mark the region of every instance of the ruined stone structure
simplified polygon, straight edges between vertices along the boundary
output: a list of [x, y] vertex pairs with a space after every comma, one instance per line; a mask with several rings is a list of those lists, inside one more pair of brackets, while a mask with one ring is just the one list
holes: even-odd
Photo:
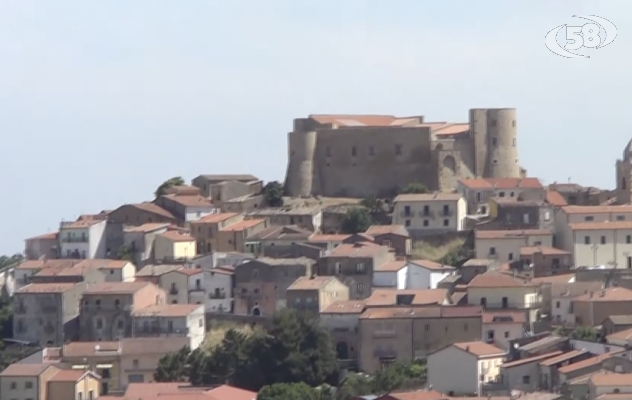
[[288, 162], [285, 185], [288, 196], [366, 197], [373, 195], [391, 195], [412, 182], [422, 183], [431, 190], [451, 190], [456, 188], [456, 180], [475, 177], [488, 178], [521, 177], [518, 155], [516, 129], [516, 110], [509, 108], [495, 109], [471, 109], [468, 123], [425, 122], [423, 116], [401, 117], [377, 115], [315, 115], [294, 120], [294, 130], [288, 134]]

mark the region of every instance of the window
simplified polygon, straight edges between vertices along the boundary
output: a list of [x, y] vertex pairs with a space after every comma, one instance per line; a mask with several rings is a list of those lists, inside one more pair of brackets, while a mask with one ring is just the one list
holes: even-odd
[[[102, 382], [101, 389], [101, 394], [106, 395], [109, 393], [109, 387], [108, 383], [104, 382]], [[93, 397], [92, 390], [90, 392], [92, 397]]]
[[588, 222], [594, 221], [594, 216], [585, 216], [584, 219], [587, 223]]
[[626, 238], [626, 244], [631, 244], [632, 242], [632, 237], [631, 235], [627, 235]]
[[15, 382], [11, 382], [10, 388], [13, 389], [17, 389], [17, 383]]
[[510, 192], [510, 197], [515, 197], [515, 193], [514, 192]]
[[430, 226], [429, 225], [429, 220], [424, 220], [423, 222], [423, 226], [426, 227]]
[[524, 224], [528, 224], [529, 222], [529, 214], [525, 213], [523, 216], [523, 222]]
[[497, 126], [497, 119], [496, 121], [495, 119], [491, 121], [491, 126], [493, 127]]
[[87, 254], [85, 250], [84, 249], [81, 253], [82, 257], [80, 258], [85, 259], [86, 259], [86, 256]]
[[508, 308], [508, 298], [506, 297], [502, 297], [502, 308]]
[[621, 215], [620, 215], [616, 217], [616, 220], [619, 221], [623, 221], [625, 220], [625, 216]]
[[449, 215], [450, 213], [449, 205], [444, 205], [443, 208], [443, 214], [445, 215]]
[[128, 377], [128, 382], [131, 383], [143, 383], [144, 381], [144, 375], [142, 374], [130, 374]]
[[489, 250], [489, 255], [496, 255], [496, 251], [495, 247], [490, 247]]
[[100, 306], [101, 302], [98, 298], [95, 302], [95, 305]]
[[484, 307], [486, 306], [486, 297], [482, 297], [480, 300], [480, 305]]
[[526, 375], [522, 377], [523, 384], [530, 384], [530, 376]]
[[[94, 392], [93, 390], [89, 390], [89, 393], [88, 400], [94, 400]], [[105, 388], [107, 389], [107, 384]], [[101, 392], [104, 394], [106, 393]], [[103, 386], [102, 387], [103, 389]]]
[[602, 245], [605, 244], [606, 244], [606, 238], [605, 236], [601, 236], [600, 241]]
[[102, 378], [107, 379], [111, 378], [110, 368], [105, 368], [101, 370], [101, 374], [100, 374]]
[[336, 274], [342, 274], [342, 266], [340, 262], [336, 262], [335, 264]]
[[373, 156], [374, 154], [375, 156], [375, 150], [373, 146], [370, 146], [369, 149], [369, 155]]
[[359, 294], [363, 294], [364, 290], [364, 283], [359, 282], [358, 284], [357, 282], [357, 293]]
[[411, 220], [407, 219], [406, 221], [405, 219], [405, 225], [406, 227], [410, 227], [411, 225]]
[[411, 210], [410, 206], [405, 206], [404, 209], [404, 213], [406, 216], [410, 216], [411, 214]]
[[465, 323], [464, 326], [464, 331], [467, 332], [469, 327], [467, 323]]
[[505, 192], [499, 192], [499, 197], [505, 197]]
[[362, 263], [357, 263], [356, 266], [356, 271], [360, 273], [363, 273], [365, 271], [364, 264]]
[[556, 304], [556, 308], [559, 309], [561, 305], [559, 300], [558, 302], [557, 300]]
[[585, 236], [584, 239], [584, 244], [589, 245], [591, 243], [590, 238], [589, 236]]
[[133, 360], [133, 366], [134, 368], [138, 368], [139, 364], [139, 360], [138, 359], [134, 359], [136, 360]]
[[397, 144], [395, 147], [395, 154], [398, 155], [402, 155], [403, 151], [402, 150], [403, 146], [401, 144]]
[[507, 331], [504, 332], [504, 337], [507, 338], [509, 338], [509, 332]]
[[477, 192], [476, 195], [476, 200], [477, 202], [481, 202], [482, 200], [482, 196], [481, 192]]
[[357, 149], [354, 145], [351, 149], [351, 155], [355, 157], [356, 155], [357, 157]]
[[498, 138], [494, 137], [492, 139], [492, 145], [497, 146], [497, 139]]
[[430, 326], [429, 324], [425, 324], [425, 331], [428, 332], [430, 331]]
[[326, 147], [325, 151], [326, 155], [326, 157], [330, 157], [332, 156], [331, 149], [330, 147]]
[[198, 324], [199, 327], [203, 327], [204, 326], [204, 322], [203, 318], [200, 318]]
[[83, 393], [81, 392], [80, 391], [77, 395], [77, 400], [83, 400]]
[[103, 327], [103, 320], [100, 318], [99, 317], [96, 321], [96, 328], [98, 329], [102, 329]]
[[430, 214], [430, 210], [428, 205], [424, 205], [423, 210], [423, 214], [424, 216], [428, 216]]
[[124, 325], [123, 320], [118, 320], [117, 327], [119, 329], [123, 329], [124, 327]]
[[508, 258], [509, 260], [513, 260], [513, 253], [508, 253]]
[[[516, 144], [516, 138], [513, 138], [512, 143], [512, 144], [515, 148]], [[515, 128], [515, 121], [513, 121], [513, 125]]]
[[259, 294], [260, 293], [260, 289], [258, 288], [256, 288], [252, 291], [256, 294]]
[[120, 305], [120, 301], [119, 299], [115, 299], [114, 305], [116, 306], [114, 307], [119, 307]]
[[444, 227], [448, 227], [449, 225], [449, 219], [444, 219], [443, 221], [443, 225]]
[[258, 276], [258, 270], [256, 269], [255, 268], [252, 272], [253, 276], [253, 278], [257, 278]]

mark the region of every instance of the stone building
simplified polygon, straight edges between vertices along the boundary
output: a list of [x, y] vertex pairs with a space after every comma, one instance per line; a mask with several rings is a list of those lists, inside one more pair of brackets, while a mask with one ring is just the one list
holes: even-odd
[[314, 275], [307, 277], [299, 277], [287, 290], [287, 307], [291, 308], [313, 312], [317, 313], [323, 310], [336, 301], [345, 301], [349, 300], [349, 288], [338, 280], [336, 277], [330, 276], [320, 277]]
[[372, 195], [389, 195], [413, 182], [419, 182], [431, 189], [454, 189], [458, 179], [479, 177], [488, 178], [520, 177], [522, 172], [519, 163], [517, 145], [516, 110], [509, 108], [493, 109], [471, 109], [468, 123], [426, 122], [422, 116], [400, 117], [381, 115], [312, 115], [306, 118], [294, 119], [294, 130], [288, 134], [288, 164], [285, 187], [290, 196], [320, 195], [334, 197], [366, 197]]
[[149, 282], [108, 282], [92, 285], [87, 288], [83, 295], [79, 319], [80, 337], [82, 341], [101, 341], [116, 340], [126, 337], [130, 337], [132, 333], [133, 319], [132, 313], [136, 310], [159, 304], [165, 304], [165, 291]]

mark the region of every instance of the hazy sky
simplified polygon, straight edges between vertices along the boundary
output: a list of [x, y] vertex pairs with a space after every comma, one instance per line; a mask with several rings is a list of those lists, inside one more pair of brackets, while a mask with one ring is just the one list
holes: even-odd
[[[548, 182], [568, 180], [609, 188], [614, 187], [614, 164], [632, 134], [627, 118], [632, 100], [632, 1], [470, 0], [364, 0], [311, 0], [63, 1], [2, 1], [0, 5], [0, 114], [1, 146], [0, 173], [4, 187], [1, 199], [0, 254], [22, 251], [24, 238], [56, 230], [60, 220], [149, 199], [155, 187], [165, 179], [179, 174], [189, 180], [202, 173], [253, 173], [266, 180], [283, 180], [285, 172], [287, 132], [292, 128], [292, 119], [314, 113], [372, 113], [426, 116], [428, 120], [466, 121], [469, 107], [517, 107], [520, 162], [532, 174]], [[560, 24], [580, 25], [587, 21], [571, 17], [576, 14], [597, 15], [611, 20], [618, 28], [618, 38], [607, 47], [591, 52], [591, 59], [568, 59], [555, 55], [544, 47], [544, 34]]]

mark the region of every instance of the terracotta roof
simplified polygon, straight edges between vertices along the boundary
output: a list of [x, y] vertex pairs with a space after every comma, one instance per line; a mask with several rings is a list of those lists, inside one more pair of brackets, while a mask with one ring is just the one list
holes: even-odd
[[624, 330], [617, 332], [616, 332], [607, 336], [606, 337], [607, 340], [618, 340], [627, 341], [631, 339], [632, 339], [632, 328]]
[[253, 219], [249, 220], [246, 220], [232, 224], [220, 230], [220, 232], [239, 231], [245, 230], [252, 227], [256, 226], [260, 224], [265, 223], [265, 219]]
[[162, 233], [157, 235], [157, 236], [170, 240], [174, 242], [193, 242], [196, 240], [192, 236], [186, 235], [173, 231], [169, 231]]
[[572, 205], [563, 207], [561, 208], [567, 214], [603, 214], [632, 213], [632, 205], [598, 206], [581, 206]]
[[560, 351], [556, 351], [548, 353], [520, 359], [505, 363], [502, 364], [501, 367], [506, 368], [510, 368], [534, 362], [537, 362], [561, 355], [564, 352]]
[[14, 268], [19, 269], [32, 269], [55, 268], [66, 268], [71, 267], [85, 260], [75, 259], [59, 259], [57, 260], [28, 260], [21, 263]]
[[136, 233], [134, 232], [143, 233], [150, 232], [161, 229], [165, 229], [170, 225], [166, 223], [147, 223], [139, 226], [131, 226], [125, 227], [124, 231], [128, 233]]
[[162, 304], [160, 305], [155, 305], [133, 311], [132, 315], [136, 317], [184, 317], [189, 315], [194, 312], [204, 308], [204, 305], [200, 304]]
[[478, 306], [446, 306], [424, 307], [409, 307], [401, 306], [399, 307], [367, 308], [361, 315], [359, 319], [396, 319], [451, 318], [480, 317], [483, 312], [482, 307]]
[[382, 235], [390, 234], [402, 236], [407, 237], [411, 237], [406, 227], [402, 225], [372, 225], [367, 229], [365, 233], [374, 237]]
[[314, 233], [296, 225], [278, 226], [273, 225], [266, 228], [261, 231], [248, 236], [248, 240], [290, 240], [305, 241]]
[[462, 185], [470, 189], [497, 189], [501, 190], [505, 189], [509, 190], [511, 189], [528, 188], [541, 189], [543, 187], [538, 178], [499, 178], [495, 179], [491, 178], [485, 179], [478, 179], [463, 179], [459, 181]]
[[347, 234], [313, 234], [309, 239], [310, 242], [341, 242], [347, 239], [353, 235]]
[[389, 393], [388, 397], [389, 397], [395, 400], [433, 400], [448, 399], [448, 397], [436, 391], [432, 390], [427, 391], [425, 390], [419, 390], [415, 391], [395, 393]]
[[200, 268], [186, 268], [182, 267], [172, 272], [175, 272], [189, 276], [191, 276], [204, 273], [204, 270]]
[[314, 120], [322, 124], [335, 124], [339, 126], [348, 126], [352, 127], [365, 126], [400, 126], [401, 121], [412, 122], [416, 119], [420, 124], [420, 117], [411, 117], [401, 118], [390, 115], [349, 115], [342, 114], [338, 115], [309, 115], [309, 118]]
[[518, 323], [522, 324], [526, 322], [526, 316], [524, 311], [484, 311], [482, 322], [486, 324], [496, 323], [503, 324], [514, 323]]
[[547, 366], [552, 366], [558, 363], [566, 361], [578, 356], [582, 355], [587, 353], [587, 350], [574, 350], [567, 352], [555, 357], [546, 360], [541, 362], [540, 365]]
[[144, 203], [128, 204], [121, 207], [129, 206], [147, 212], [167, 218], [171, 219], [176, 220], [176, 218], [172, 213], [165, 209], [153, 203], [149, 202], [142, 202]]
[[596, 397], [596, 400], [628, 400], [632, 398], [632, 394], [628, 393], [606, 393]]
[[323, 288], [330, 283], [338, 281], [340, 283], [336, 277], [332, 276], [318, 276], [312, 277], [302, 276], [297, 279], [288, 287], [287, 291], [294, 290], [317, 290]]
[[420, 259], [415, 259], [413, 260], [409, 260], [409, 262], [425, 269], [439, 271], [454, 271], [455, 269], [454, 267], [440, 263], [435, 262], [430, 260]]
[[632, 301], [632, 290], [622, 287], [613, 287], [602, 290], [589, 293], [576, 297], [573, 301], [586, 301], [590, 302], [613, 301]]
[[[154, 396], [170, 394], [184, 393], [183, 389], [193, 389], [190, 383], [178, 382], [154, 382], [150, 383], [130, 383], [128, 386], [122, 399], [119, 396], [119, 400], [136, 399], [143, 399], [149, 396]], [[199, 392], [203, 392], [204, 389], [200, 389]], [[103, 397], [99, 397], [100, 400]]]
[[576, 276], [573, 272], [568, 274], [564, 274], [541, 277], [531, 279], [531, 282], [536, 284], [549, 283], [551, 284], [556, 283], [568, 283]]
[[605, 222], [593, 222], [573, 223], [569, 224], [570, 230], [632, 230], [632, 221], [607, 221]]
[[79, 220], [72, 222], [63, 222], [61, 226], [60, 225], [60, 230], [67, 229], [87, 228], [100, 223], [104, 223], [107, 221], [104, 219], [79, 219]]
[[82, 262], [73, 266], [68, 267], [52, 268], [45, 268], [36, 273], [35, 276], [41, 277], [46, 276], [85, 276], [85, 274], [95, 269], [89, 265], [82, 265]]
[[458, 193], [428, 193], [424, 194], [401, 194], [396, 197], [393, 202], [395, 203], [400, 202], [414, 202], [419, 201], [419, 202], [442, 201], [457, 201], [462, 199], [462, 195]]
[[228, 268], [228, 266], [221, 266], [214, 268], [209, 271], [211, 276], [215, 274], [226, 275], [234, 275], [234, 268]]
[[119, 342], [103, 341], [99, 342], [73, 342], [65, 344], [62, 348], [62, 356], [65, 357], [72, 358], [89, 357], [99, 355], [107, 356], [119, 352]]
[[56, 382], [76, 382], [80, 380], [84, 376], [90, 373], [89, 371], [81, 370], [61, 370], [55, 374], [50, 380]]
[[541, 253], [544, 255], [570, 255], [570, 252], [552, 247], [544, 246], [536, 246], [534, 247], [523, 247], [519, 250], [521, 255], [529, 256], [533, 255], [537, 253]]
[[468, 285], [468, 288], [492, 288], [515, 287], [521, 287], [538, 286], [531, 282], [520, 279], [504, 273], [492, 272], [494, 271], [476, 275]]
[[52, 233], [48, 233], [29, 238], [25, 239], [26, 241], [35, 240], [54, 240], [58, 239], [59, 233], [60, 232], [50, 232]]
[[558, 192], [553, 190], [547, 190], [546, 193], [546, 202], [554, 206], [559, 207], [568, 206], [567, 202], [563, 196]]
[[494, 346], [481, 341], [475, 341], [471, 342], [467, 342], [455, 343], [452, 345], [478, 357], [484, 357], [497, 355], [501, 356], [507, 353], [505, 351]]
[[84, 295], [109, 294], [132, 294], [152, 284], [148, 282], [104, 282], [90, 285], [85, 289]]
[[51, 367], [54, 368], [51, 364], [22, 364], [14, 363], [6, 367], [0, 374], [0, 376], [15, 377], [35, 377], [40, 375], [46, 370]]
[[612, 352], [603, 354], [580, 361], [560, 368], [558, 370], [559, 373], [564, 374], [575, 371], [590, 367], [596, 365], [601, 364], [605, 360], [613, 356], [619, 352]]
[[342, 244], [333, 250], [330, 254], [324, 257], [348, 257], [352, 258], [356, 257], [361, 258], [368, 258], [389, 251], [389, 248], [384, 246], [369, 242], [358, 242], [351, 244]]
[[67, 291], [75, 287], [76, 283], [32, 283], [19, 289], [16, 293], [62, 293]]
[[589, 293], [590, 291], [597, 292], [601, 290], [602, 286], [602, 282], [581, 282], [559, 283], [555, 282], [551, 284], [551, 298], [558, 298], [562, 297], [569, 298], [573, 298]]
[[227, 385], [221, 385], [221, 386], [214, 388], [204, 392], [204, 394], [212, 400], [255, 400], [257, 396], [256, 392], [249, 391]]
[[397, 295], [414, 295], [413, 300], [411, 305], [415, 306], [422, 305], [442, 304], [445, 301], [448, 290], [444, 289], [407, 289], [403, 290], [387, 289], [375, 289], [366, 301], [367, 307], [386, 306], [392, 306], [397, 305]]
[[543, 235], [552, 235], [551, 230], [545, 229], [528, 229], [526, 230], [476, 230], [475, 235], [476, 239], [503, 239], [518, 238], [530, 236]]
[[326, 308], [319, 313], [323, 314], [361, 314], [364, 310], [365, 304], [365, 300], [348, 300], [344, 301], [337, 301], [331, 304]]
[[185, 207], [212, 207], [213, 205], [210, 200], [198, 194], [168, 194], [161, 197], [166, 198]]
[[240, 215], [236, 213], [218, 213], [214, 214], [210, 214], [203, 217], [197, 220], [189, 222], [192, 224], [211, 223], [217, 223], [225, 221], [238, 215]]
[[610, 372], [604, 372], [606, 373], [594, 374], [591, 378], [592, 384], [595, 386], [619, 386], [619, 387], [632, 385], [632, 374], [622, 374]]
[[183, 267], [181, 264], [151, 264], [146, 266], [136, 273], [136, 277], [141, 277], [160, 276], [166, 273], [180, 269]]
[[125, 260], [101, 259], [87, 259], [78, 264], [79, 267], [87, 268], [108, 269], [122, 269], [132, 262]]
[[407, 266], [408, 262], [405, 260], [396, 260], [394, 261], [390, 261], [375, 267], [373, 272], [394, 272], [398, 271]]
[[441, 126], [436, 127], [432, 127], [432, 133], [436, 136], [444, 136], [464, 134], [469, 132], [469, 123], [448, 123]]

